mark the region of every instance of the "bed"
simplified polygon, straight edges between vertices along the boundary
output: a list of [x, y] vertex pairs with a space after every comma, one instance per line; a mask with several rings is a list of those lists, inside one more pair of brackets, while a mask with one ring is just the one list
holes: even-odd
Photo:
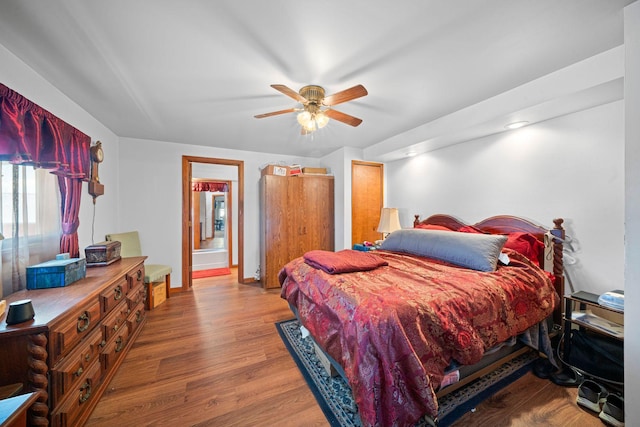
[[443, 381], [450, 366], [463, 366], [466, 370], [463, 380], [467, 382], [522, 351], [522, 345], [500, 345], [520, 337], [550, 357], [549, 318], [561, 319], [559, 296], [564, 294], [561, 240], [564, 236], [561, 219], [554, 220], [555, 226], [550, 230], [514, 216], [498, 216], [473, 224], [466, 224], [448, 215], [434, 215], [421, 222], [417, 215], [412, 229], [400, 230], [390, 234], [376, 252], [339, 251], [335, 252], [311, 251], [285, 265], [280, 274], [281, 294], [318, 346], [337, 367], [350, 384], [364, 426], [411, 426], [424, 415], [437, 419], [438, 409], [437, 396], [456, 386], [443, 387]]

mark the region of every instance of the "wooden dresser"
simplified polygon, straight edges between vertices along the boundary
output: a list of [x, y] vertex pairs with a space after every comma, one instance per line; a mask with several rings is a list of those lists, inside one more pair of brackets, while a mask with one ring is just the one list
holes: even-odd
[[145, 321], [144, 257], [123, 259], [108, 266], [87, 269], [87, 277], [66, 287], [21, 291], [7, 296], [7, 303], [27, 299], [31, 300], [36, 314], [34, 319], [17, 325], [7, 325], [5, 320], [8, 310], [0, 319], [0, 386], [9, 384], [22, 383], [26, 392], [39, 391], [38, 400], [31, 406], [28, 416], [29, 426], [79, 426], [84, 424], [139, 333]]
[[261, 209], [261, 280], [264, 288], [279, 288], [278, 273], [286, 263], [310, 250], [319, 249], [334, 251], [334, 176], [311, 175], [288, 176], [264, 175], [261, 179], [261, 191], [260, 195]]

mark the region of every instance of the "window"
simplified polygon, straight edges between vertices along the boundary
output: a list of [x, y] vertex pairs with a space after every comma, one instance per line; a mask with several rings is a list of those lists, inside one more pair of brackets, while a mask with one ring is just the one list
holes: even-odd
[[58, 252], [61, 232], [60, 209], [60, 199], [56, 176], [44, 169], [36, 169], [31, 166], [21, 166], [1, 161], [0, 223], [0, 232], [5, 237], [1, 242], [1, 257], [0, 270], [3, 284], [0, 295], [6, 295], [26, 287], [26, 267], [55, 258]]

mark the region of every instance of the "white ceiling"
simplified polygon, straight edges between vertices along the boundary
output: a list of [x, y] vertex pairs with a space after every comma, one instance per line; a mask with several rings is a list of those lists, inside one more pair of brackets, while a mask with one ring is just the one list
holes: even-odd
[[[377, 0], [326, 0], [313, 2], [302, 0], [133, 0], [1, 0], [0, 5], [0, 43], [119, 136], [262, 152], [319, 157], [345, 146], [361, 148], [371, 160], [392, 160], [406, 154], [407, 147], [424, 151], [502, 130], [506, 120], [522, 118], [535, 122], [622, 97], [620, 70], [575, 85], [577, 71], [552, 79], [550, 74], [623, 44], [623, 8], [634, 0], [415, 0], [398, 2]], [[363, 83], [370, 95], [335, 107], [339, 110], [364, 120], [357, 128], [334, 121], [311, 136], [301, 136], [294, 113], [256, 120], [255, 114], [296, 107], [296, 102], [271, 88], [273, 83], [284, 84], [297, 91], [306, 84], [319, 84], [330, 94]], [[590, 74], [603, 64], [597, 62], [585, 64]], [[600, 62], [611, 64], [611, 56]]]

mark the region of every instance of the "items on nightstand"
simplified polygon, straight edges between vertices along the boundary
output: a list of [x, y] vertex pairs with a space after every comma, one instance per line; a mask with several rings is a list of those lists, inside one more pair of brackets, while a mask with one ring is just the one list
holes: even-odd
[[617, 310], [624, 311], [624, 290], [614, 290], [612, 291], [606, 292], [598, 297], [598, 303], [603, 306]]
[[353, 246], [353, 250], [362, 251], [369, 252], [367, 251], [372, 251], [377, 249], [377, 246], [371, 242], [365, 241], [361, 244], [354, 244]]

